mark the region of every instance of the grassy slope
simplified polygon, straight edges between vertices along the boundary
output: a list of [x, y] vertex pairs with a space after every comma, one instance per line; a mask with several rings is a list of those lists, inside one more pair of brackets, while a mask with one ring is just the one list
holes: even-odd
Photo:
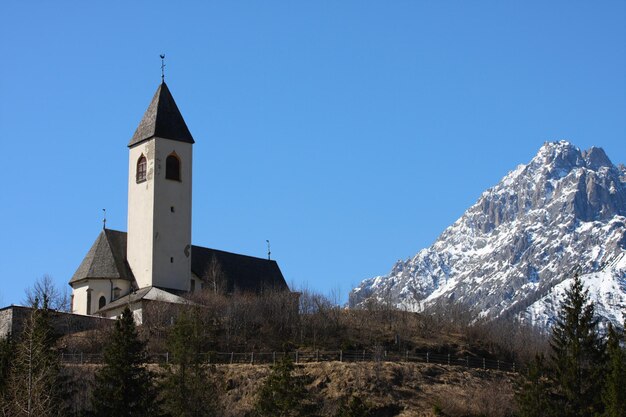
[[[403, 363], [350, 363], [328, 362], [315, 364], [297, 365], [297, 373], [307, 379], [307, 389], [322, 408], [321, 415], [332, 415], [340, 404], [349, 399], [351, 395], [357, 395], [377, 409], [380, 416], [433, 416], [438, 408], [442, 415], [455, 416], [507, 416], [513, 409], [513, 382], [516, 375], [506, 373], [427, 364]], [[248, 365], [223, 365], [216, 368], [218, 379], [223, 381], [223, 404], [227, 413], [224, 417], [245, 416], [252, 410], [256, 392], [269, 372], [269, 367]]]

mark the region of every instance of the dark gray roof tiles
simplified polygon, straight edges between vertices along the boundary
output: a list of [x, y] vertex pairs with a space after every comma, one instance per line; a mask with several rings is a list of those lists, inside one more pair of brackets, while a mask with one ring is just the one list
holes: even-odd
[[154, 96], [132, 138], [128, 146], [131, 147], [151, 138], [156, 137], [194, 144], [194, 140], [166, 84], [163, 82], [158, 88]]
[[260, 292], [266, 290], [288, 290], [288, 286], [276, 261], [243, 255], [197, 246], [192, 246], [191, 255], [191, 271], [201, 279], [209, 282], [213, 282], [213, 276], [217, 276], [223, 290], [229, 293], [238, 292]]
[[92, 279], [96, 278], [107, 279], [121, 279], [134, 281], [133, 275], [126, 261], [126, 233], [108, 229], [103, 229], [69, 282], [70, 284], [88, 278]]
[[[219, 281], [220, 290], [230, 293], [237, 292], [260, 292], [266, 290], [288, 290], [288, 286], [276, 261], [243, 255], [197, 246], [192, 246], [191, 255], [191, 272], [209, 284]], [[135, 281], [126, 259], [127, 233], [106, 229], [101, 232], [71, 280], [70, 284], [86, 278], [97, 278], [112, 279], [119, 278]], [[168, 289], [163, 289], [168, 292], [176, 294], [178, 292]]]

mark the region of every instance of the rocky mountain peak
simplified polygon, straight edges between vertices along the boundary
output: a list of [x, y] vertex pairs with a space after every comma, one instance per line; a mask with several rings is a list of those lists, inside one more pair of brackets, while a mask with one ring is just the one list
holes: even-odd
[[557, 179], [562, 177], [573, 169], [584, 165], [584, 160], [580, 150], [568, 142], [563, 140], [556, 142], [546, 142], [540, 149], [537, 154], [528, 165], [530, 173], [538, 170], [548, 177]]
[[596, 171], [602, 167], [609, 168], [613, 167], [613, 165], [608, 157], [602, 148], [597, 147], [593, 147], [583, 153], [583, 157], [585, 161], [587, 166], [591, 169]]
[[621, 182], [626, 184], [626, 166], [623, 164], [619, 164], [617, 168], [618, 168], [619, 173]]
[[[583, 152], [567, 141], [546, 142], [528, 164], [519, 166], [504, 177], [498, 184], [484, 192], [476, 203], [440, 235], [433, 245], [405, 261], [397, 262], [388, 275], [367, 279], [351, 292], [349, 305], [356, 306], [367, 298], [394, 299], [398, 306], [419, 310], [446, 300], [465, 304], [484, 316], [500, 316], [504, 314], [528, 315], [542, 309], [536, 306], [579, 265], [586, 274], [606, 272], [606, 279], [622, 290], [611, 300], [623, 303], [621, 309], [605, 311], [626, 311], [626, 170], [623, 165], [616, 168], [602, 149], [595, 147]], [[615, 324], [624, 323], [616, 318], [622, 313], [614, 313]]]

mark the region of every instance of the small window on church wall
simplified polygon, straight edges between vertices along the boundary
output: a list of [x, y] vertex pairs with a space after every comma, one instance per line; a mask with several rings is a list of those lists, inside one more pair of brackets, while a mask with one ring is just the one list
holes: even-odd
[[178, 157], [174, 154], [170, 154], [166, 160], [166, 179], [179, 181], [181, 180], [180, 169], [180, 161]]
[[99, 304], [98, 302], [99, 308], [100, 309], [101, 309], [105, 306], [106, 302], [106, 300], [104, 296], [101, 296], [99, 299]]
[[146, 156], [141, 155], [137, 163], [136, 176], [136, 182], [138, 183], [146, 181], [147, 161], [145, 157]]

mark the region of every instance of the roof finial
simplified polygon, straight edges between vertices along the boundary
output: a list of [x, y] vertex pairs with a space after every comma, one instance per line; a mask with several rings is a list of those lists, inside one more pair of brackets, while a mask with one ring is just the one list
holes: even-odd
[[103, 230], [107, 229], [106, 228], [106, 209], [102, 209], [103, 213], [104, 213], [103, 216]]
[[165, 66], [166, 66], [164, 62], [165, 58], [165, 54], [160, 54], [161, 61], [162, 61], [161, 65], [162, 77], [162, 81], [164, 84], [164, 72]]
[[271, 256], [270, 245], [270, 241], [268, 240], [266, 240], [267, 244], [267, 248], [268, 252], [267, 251], [268, 259], [269, 260], [271, 259], [270, 254]]

